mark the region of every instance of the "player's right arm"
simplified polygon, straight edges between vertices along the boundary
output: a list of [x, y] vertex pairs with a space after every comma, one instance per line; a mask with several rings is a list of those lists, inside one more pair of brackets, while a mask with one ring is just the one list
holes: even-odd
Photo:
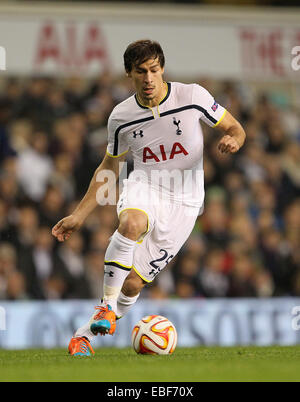
[[[97, 181], [97, 177], [102, 171], [108, 170], [113, 172], [117, 181], [119, 174], [119, 163], [125, 160], [126, 155], [121, 155], [118, 157], [112, 157], [106, 154], [103, 160], [95, 172], [86, 193], [72, 214], [60, 220], [52, 229], [52, 234], [60, 241], [68, 240], [72, 233], [80, 229], [88, 215], [93, 211], [101, 200], [97, 199], [97, 193], [99, 189], [104, 183]], [[108, 191], [113, 190], [113, 188], [108, 188]]]

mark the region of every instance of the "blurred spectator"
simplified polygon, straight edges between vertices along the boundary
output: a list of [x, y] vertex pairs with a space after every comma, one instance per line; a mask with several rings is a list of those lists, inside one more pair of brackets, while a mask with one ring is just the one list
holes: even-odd
[[24, 205], [18, 209], [18, 213], [16, 214], [12, 232], [12, 239], [19, 253], [20, 252], [28, 248], [33, 247], [36, 240], [36, 234], [38, 229], [39, 223], [39, 218], [37, 210], [33, 206], [29, 205]]
[[49, 155], [47, 154], [48, 150], [48, 140], [47, 135], [43, 132], [35, 132], [32, 136], [30, 145], [20, 152], [18, 158], [18, 172], [17, 170], [19, 184], [25, 194], [32, 200], [38, 202], [41, 200], [45, 192], [46, 187], [53, 169], [53, 163]]
[[205, 207], [205, 213], [203, 217], [203, 229], [206, 238], [209, 244], [213, 245], [226, 247], [227, 243], [229, 239], [228, 234], [228, 230], [229, 218], [225, 202], [225, 195], [224, 191], [219, 188], [213, 187], [207, 193], [207, 203]]
[[40, 216], [40, 220], [42, 224], [51, 227], [53, 227], [61, 218], [65, 202], [63, 194], [59, 187], [55, 186], [49, 185], [41, 202], [38, 208]]
[[64, 272], [60, 272], [64, 280], [66, 288], [64, 293], [64, 297], [71, 298], [87, 298], [91, 297], [91, 294], [88, 282], [86, 276], [86, 264], [83, 255], [83, 250], [84, 244], [82, 234], [76, 231], [71, 237], [68, 242], [61, 245], [58, 251], [58, 255], [65, 267]]
[[235, 258], [233, 266], [230, 277], [230, 286], [228, 296], [233, 297], [254, 297], [258, 296], [254, 281], [255, 281], [255, 268], [252, 260], [248, 256], [247, 254], [242, 254]]
[[1, 199], [5, 201], [10, 207], [13, 207], [15, 203], [18, 199], [21, 191], [18, 185], [18, 183], [16, 175], [11, 173], [4, 170], [4, 171], [0, 172], [0, 195]]
[[51, 121], [55, 121], [55, 119], [67, 116], [70, 112], [71, 108], [67, 103], [65, 98], [65, 94], [63, 88], [59, 87], [55, 87], [50, 89], [48, 93], [46, 94], [49, 110], [49, 112], [51, 117]]
[[203, 265], [199, 272], [198, 277], [199, 288], [200, 294], [206, 297], [226, 297], [229, 292], [229, 279], [225, 271], [225, 255], [223, 250], [218, 248], [213, 248], [208, 252], [206, 257], [204, 260]]
[[0, 238], [3, 243], [3, 241], [7, 241], [9, 240], [10, 232], [11, 229], [8, 214], [9, 208], [7, 204], [0, 198]]
[[261, 247], [264, 265], [269, 271], [272, 276], [275, 287], [275, 296], [281, 296], [294, 295], [294, 284], [296, 279], [297, 267], [291, 254], [291, 250], [289, 245], [282, 237], [279, 231], [274, 229], [267, 229], [261, 233]]
[[59, 189], [62, 194], [64, 199], [69, 202], [73, 200], [76, 194], [75, 187], [75, 181], [73, 175], [73, 167], [74, 169], [73, 161], [71, 157], [68, 153], [58, 153], [54, 158], [54, 168], [49, 178], [49, 184]]
[[25, 290], [26, 284], [24, 276], [19, 272], [17, 265], [17, 257], [16, 252], [14, 248], [11, 244], [7, 243], [2, 243], [0, 246], [0, 299], [4, 299], [13, 300], [23, 299], [27, 298], [26, 289]]
[[49, 106], [46, 97], [49, 90], [51, 86], [50, 80], [44, 77], [33, 77], [25, 89], [21, 94], [15, 101], [14, 108], [14, 117], [28, 119], [36, 126], [43, 127], [41, 128], [46, 129], [51, 120], [51, 115], [49, 112]]
[[6, 157], [16, 156], [16, 153], [14, 149], [13, 149], [11, 145], [5, 129], [0, 125], [0, 164]]
[[55, 275], [62, 275], [62, 273], [65, 268], [62, 262], [54, 251], [54, 240], [50, 233], [49, 228], [45, 226], [41, 226], [32, 230], [32, 236], [34, 236], [34, 243], [33, 241], [25, 247], [23, 247], [19, 252], [19, 266], [21, 271], [27, 279], [27, 291], [30, 296], [35, 299], [44, 299], [48, 297], [48, 281]]

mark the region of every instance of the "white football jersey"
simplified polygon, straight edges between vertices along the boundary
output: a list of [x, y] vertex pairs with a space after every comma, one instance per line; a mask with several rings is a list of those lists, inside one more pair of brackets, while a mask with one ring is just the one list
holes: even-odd
[[203, 135], [200, 123], [200, 119], [211, 127], [217, 126], [223, 118], [226, 111], [221, 105], [217, 104], [209, 92], [198, 84], [184, 84], [176, 82], [170, 82], [167, 93], [158, 106], [151, 108], [140, 104], [136, 95], [131, 96], [113, 109], [108, 121], [108, 143], [107, 152], [109, 156], [117, 157], [125, 153], [130, 149], [132, 153], [134, 164], [134, 170], [129, 177], [129, 181], [141, 181], [148, 184], [154, 190], [158, 190], [170, 200], [186, 205], [201, 207], [204, 199], [203, 146]]

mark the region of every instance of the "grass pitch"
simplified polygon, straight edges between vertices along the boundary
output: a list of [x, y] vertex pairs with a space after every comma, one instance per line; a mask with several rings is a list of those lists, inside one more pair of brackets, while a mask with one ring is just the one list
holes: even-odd
[[107, 348], [95, 350], [96, 354], [91, 358], [80, 357], [76, 358], [69, 356], [65, 349], [39, 350], [35, 349], [14, 351], [0, 350], [0, 381], [4, 382], [15, 381], [21, 382], [34, 381], [72, 381], [81, 382], [85, 381], [110, 382], [179, 382], [230, 381], [300, 381], [300, 346], [292, 347], [213, 347], [177, 348], [173, 355], [167, 356], [149, 356], [137, 355], [131, 348], [119, 349]]

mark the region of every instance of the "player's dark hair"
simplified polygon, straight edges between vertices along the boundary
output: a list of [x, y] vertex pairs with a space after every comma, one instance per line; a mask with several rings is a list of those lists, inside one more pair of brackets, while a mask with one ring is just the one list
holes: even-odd
[[159, 43], [154, 41], [148, 40], [138, 40], [128, 45], [123, 57], [124, 57], [124, 66], [127, 73], [131, 72], [133, 67], [136, 67], [150, 59], [154, 59], [158, 58], [161, 68], [163, 68], [165, 64], [165, 59], [163, 51]]

